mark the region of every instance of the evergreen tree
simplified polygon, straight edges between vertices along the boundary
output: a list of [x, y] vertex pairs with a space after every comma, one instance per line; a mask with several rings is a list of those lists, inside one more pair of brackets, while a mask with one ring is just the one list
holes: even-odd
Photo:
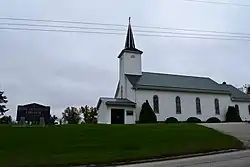
[[228, 110], [226, 114], [226, 122], [241, 122], [242, 120], [238, 112], [236, 111], [235, 107], [231, 106], [230, 107], [229, 105]]
[[140, 114], [139, 119], [139, 123], [157, 123], [157, 118], [148, 101], [147, 99], [146, 102], [143, 103]]

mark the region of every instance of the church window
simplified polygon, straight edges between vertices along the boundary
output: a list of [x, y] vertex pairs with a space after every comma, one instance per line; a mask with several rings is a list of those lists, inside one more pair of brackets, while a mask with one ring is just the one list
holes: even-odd
[[239, 107], [236, 103], [235, 108], [236, 111], [239, 115]]
[[250, 105], [248, 105], [248, 106], [249, 116], [250, 114]]
[[121, 98], [123, 98], [123, 86], [121, 84]]
[[153, 98], [153, 103], [154, 111], [155, 113], [159, 113], [159, 99], [157, 95], [154, 95]]
[[181, 114], [181, 101], [179, 96], [177, 96], [175, 100], [176, 100], [176, 114]]
[[220, 115], [219, 101], [218, 99], [215, 99], [214, 104], [215, 102], [215, 113], [216, 115]]
[[196, 109], [197, 115], [200, 115], [201, 113], [201, 107], [200, 98], [198, 96], [196, 99]]

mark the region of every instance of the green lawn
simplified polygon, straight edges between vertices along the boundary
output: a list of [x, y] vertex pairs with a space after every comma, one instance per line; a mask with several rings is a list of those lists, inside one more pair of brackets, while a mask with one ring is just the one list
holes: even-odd
[[238, 148], [242, 147], [242, 143], [234, 138], [204, 127], [193, 124], [157, 124], [153, 125], [72, 125], [45, 127], [22, 127], [0, 126], [1, 135], [0, 156], [0, 167], [22, 167], [26, 166], [33, 167], [52, 167], [70, 164], [78, 165], [81, 164], [95, 164], [116, 162], [158, 157], [178, 155], [192, 153], [204, 152], [232, 148]]

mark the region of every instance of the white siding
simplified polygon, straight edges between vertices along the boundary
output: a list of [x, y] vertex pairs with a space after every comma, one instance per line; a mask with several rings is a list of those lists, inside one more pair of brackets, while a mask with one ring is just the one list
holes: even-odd
[[98, 111], [97, 120], [98, 124], [106, 124], [110, 123], [109, 116], [109, 112], [107, 107], [105, 103], [102, 101], [102, 103], [101, 103]]
[[[141, 67], [142, 69], [141, 62], [141, 54], [129, 53], [124, 52], [122, 56], [120, 57], [119, 62], [119, 79], [120, 83], [119, 96], [117, 97], [129, 98], [132, 96], [127, 94], [132, 93], [129, 91], [132, 91], [130, 85], [132, 84], [128, 85], [127, 77], [126, 79], [125, 74], [140, 75], [142, 74]], [[123, 94], [121, 96], [121, 92], [123, 89]], [[122, 90], [121, 88], [122, 86], [123, 88]]]
[[240, 115], [243, 121], [247, 120], [250, 121], [250, 116], [248, 108], [248, 105], [250, 105], [250, 102], [232, 102], [232, 106], [235, 106], [237, 104], [239, 107]]
[[129, 80], [126, 78], [126, 89], [127, 87], [126, 91], [126, 95], [128, 95], [125, 97], [131, 101], [135, 102], [136, 98], [135, 100], [136, 96], [135, 98], [136, 93], [135, 95], [135, 90], [131, 88], [133, 87]]
[[124, 52], [123, 57], [122, 55], [123, 61], [122, 65], [123, 64], [122, 68], [124, 68], [124, 74], [141, 75], [142, 73], [141, 68], [142, 70], [141, 63], [141, 55], [139, 54], [132, 53], [128, 53]]
[[[230, 96], [228, 95], [212, 94], [177, 92], [158, 91], [142, 90], [137, 90], [136, 93], [136, 101], [137, 105], [136, 112], [136, 120], [138, 120], [142, 104], [147, 100], [148, 100], [152, 108], [153, 108], [153, 97], [154, 95], [158, 95], [159, 99], [159, 114], [155, 114], [157, 115], [157, 120], [160, 121], [165, 121], [166, 118], [170, 117], [174, 117], [178, 119], [180, 121], [185, 121], [190, 117], [196, 117], [204, 121], [211, 117], [216, 117], [223, 121], [225, 120], [225, 116], [228, 106], [231, 102]], [[179, 96], [181, 100], [181, 114], [176, 114], [176, 104], [175, 99], [178, 95]], [[196, 97], [200, 97], [201, 109], [201, 115], [197, 115], [196, 110]], [[220, 111], [220, 115], [216, 115], [215, 112], [215, 106], [214, 101], [216, 97], [219, 101]]]

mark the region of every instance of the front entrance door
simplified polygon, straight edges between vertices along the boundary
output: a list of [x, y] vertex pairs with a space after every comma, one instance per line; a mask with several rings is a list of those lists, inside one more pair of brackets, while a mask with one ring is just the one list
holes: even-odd
[[124, 109], [111, 109], [111, 124], [124, 124]]

